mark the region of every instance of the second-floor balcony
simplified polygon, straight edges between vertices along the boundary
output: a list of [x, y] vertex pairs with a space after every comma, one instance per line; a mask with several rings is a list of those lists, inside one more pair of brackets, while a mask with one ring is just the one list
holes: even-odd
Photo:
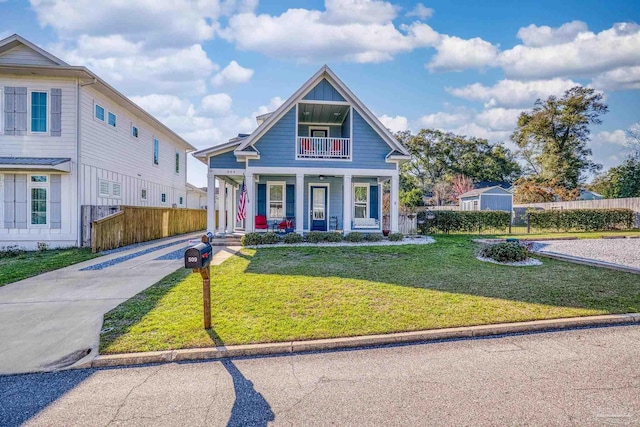
[[296, 159], [326, 159], [351, 160], [351, 138], [321, 137], [298, 137], [296, 144]]

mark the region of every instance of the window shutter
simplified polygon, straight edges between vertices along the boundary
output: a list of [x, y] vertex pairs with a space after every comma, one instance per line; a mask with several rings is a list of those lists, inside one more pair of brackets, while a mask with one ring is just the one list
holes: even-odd
[[286, 187], [286, 212], [285, 214], [287, 218], [295, 218], [295, 186], [289, 183]]
[[5, 87], [4, 90], [4, 135], [15, 135], [15, 87]]
[[378, 186], [372, 186], [374, 185], [370, 186], [370, 218], [372, 218], [379, 219]]
[[27, 175], [15, 175], [15, 228], [22, 229], [27, 229], [27, 208]]
[[51, 229], [61, 229], [61, 174], [51, 174], [50, 177], [50, 225]]
[[27, 87], [16, 87], [14, 96], [15, 98], [14, 104], [15, 118], [15, 135], [26, 135], [27, 131]]
[[15, 174], [5, 174], [4, 177], [5, 182], [4, 187], [4, 228], [10, 229], [15, 228]]
[[266, 215], [266, 184], [257, 184], [257, 215]]
[[51, 136], [61, 136], [61, 112], [62, 90], [58, 88], [52, 88], [51, 91]]

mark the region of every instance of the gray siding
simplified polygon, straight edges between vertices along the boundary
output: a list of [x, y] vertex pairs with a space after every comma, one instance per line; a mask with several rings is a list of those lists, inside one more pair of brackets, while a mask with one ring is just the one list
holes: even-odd
[[209, 164], [210, 168], [218, 168], [241, 169], [245, 169], [245, 162], [238, 162], [233, 150], [226, 152], [209, 158]]
[[61, 174], [51, 174], [50, 177], [50, 229], [61, 229]]
[[23, 45], [19, 45], [14, 48], [1, 55], [0, 56], [0, 64], [35, 65], [43, 65], [45, 66], [56, 65], [54, 62], [34, 51], [28, 47]]
[[506, 211], [511, 212], [512, 208], [512, 197], [508, 195], [495, 195], [484, 193], [481, 198], [480, 209], [483, 210], [495, 210]]
[[340, 101], [344, 102], [345, 100], [329, 82], [325, 79], [324, 79], [316, 85], [303, 99], [306, 100], [312, 100], [335, 101]]
[[391, 150], [381, 137], [368, 124], [356, 111], [353, 118], [352, 161], [325, 161], [295, 160], [296, 122], [295, 107], [290, 110], [254, 144], [260, 152], [260, 160], [250, 160], [250, 166], [281, 167], [308, 167], [382, 169], [394, 169], [396, 164], [386, 163], [385, 157]]

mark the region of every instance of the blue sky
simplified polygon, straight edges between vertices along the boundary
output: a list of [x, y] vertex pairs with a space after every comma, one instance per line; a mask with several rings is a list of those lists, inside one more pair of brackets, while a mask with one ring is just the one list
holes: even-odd
[[[430, 127], [486, 138], [513, 147], [509, 139], [519, 112], [531, 108], [536, 98], [559, 94], [577, 84], [591, 86], [603, 92], [610, 109], [602, 125], [592, 129], [592, 144], [595, 160], [609, 167], [620, 163], [625, 153], [625, 131], [640, 123], [640, 1], [451, 1], [315, 0], [311, 1], [205, 0], [117, 0], [96, 2], [92, 0], [0, 0], [0, 37], [17, 33], [75, 65], [86, 65], [199, 148], [220, 144], [239, 132], [248, 132], [255, 128], [254, 116], [274, 109], [326, 62], [392, 131]], [[191, 159], [188, 180], [197, 185], [206, 185], [206, 167]]]

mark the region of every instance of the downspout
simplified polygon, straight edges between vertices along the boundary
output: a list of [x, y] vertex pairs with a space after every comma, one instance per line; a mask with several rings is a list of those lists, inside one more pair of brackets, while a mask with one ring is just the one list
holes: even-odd
[[77, 207], [78, 223], [77, 225], [78, 247], [81, 247], [83, 243], [82, 238], [82, 203], [83, 185], [84, 183], [81, 179], [81, 120], [81, 88], [85, 86], [97, 83], [97, 79], [93, 78], [91, 82], [83, 84], [81, 83], [80, 78], [78, 78], [76, 92], [76, 164], [77, 186]]

